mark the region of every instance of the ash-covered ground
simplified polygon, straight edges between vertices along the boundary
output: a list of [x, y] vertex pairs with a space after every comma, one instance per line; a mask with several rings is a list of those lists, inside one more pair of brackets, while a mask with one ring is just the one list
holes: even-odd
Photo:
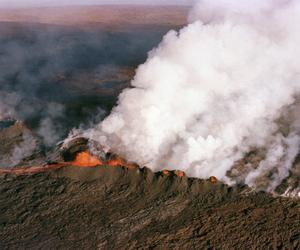
[[[153, 172], [142, 166], [132, 169], [107, 166], [84, 168], [66, 166], [34, 174], [30, 173], [18, 175], [0, 172], [0, 249], [218, 249], [300, 249], [300, 201], [296, 198], [283, 197], [288, 187], [299, 188], [299, 156], [288, 177], [273, 195], [253, 190], [242, 184], [230, 187], [217, 181], [195, 179], [177, 175], [173, 172]], [[76, 15], [85, 12], [84, 17], [71, 19], [70, 13], [48, 8], [45, 19], [37, 10], [23, 10], [16, 15], [11, 11], [7, 13], [0, 11], [0, 53], [0, 168], [6, 170], [23, 167], [41, 166], [58, 162], [72, 161], [78, 152], [87, 150], [87, 143], [85, 139], [74, 141], [64, 152], [58, 144], [75, 127], [88, 128], [100, 122], [116, 103], [119, 92], [128, 86], [135, 73], [135, 68], [146, 60], [148, 51], [157, 45], [168, 30], [180, 28], [185, 25], [186, 8], [151, 9], [151, 16], [145, 8], [130, 9], [93, 8], [76, 9]], [[254, 150], [237, 162], [228, 175], [234, 177], [235, 173], [247, 172], [247, 163], [258, 164], [262, 157], [260, 152]], [[138, 17], [134, 23], [124, 23], [125, 15]], [[113, 17], [114, 22], [108, 22], [104, 18]], [[56, 11], [56, 19], [50, 19]]]

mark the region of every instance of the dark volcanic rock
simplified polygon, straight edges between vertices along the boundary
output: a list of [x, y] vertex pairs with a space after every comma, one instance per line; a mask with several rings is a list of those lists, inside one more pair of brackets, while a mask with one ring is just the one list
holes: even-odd
[[173, 174], [165, 175], [161, 173], [153, 173], [147, 169], [130, 170], [123, 168], [102, 167], [98, 168], [74, 168], [70, 167], [48, 172], [22, 176], [0, 175], [0, 249], [172, 249], [299, 249], [300, 223], [300, 201], [284, 198], [275, 198], [262, 192], [258, 193], [252, 192], [246, 187], [229, 187], [218, 182], [214, 183], [207, 181], [177, 176]]

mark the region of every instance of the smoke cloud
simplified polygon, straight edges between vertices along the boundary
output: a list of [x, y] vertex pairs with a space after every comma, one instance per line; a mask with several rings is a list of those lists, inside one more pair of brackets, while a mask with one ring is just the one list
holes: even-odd
[[131, 88], [123, 91], [119, 97], [118, 104], [107, 118], [96, 127], [84, 132], [85, 136], [97, 141], [108, 151], [114, 151], [127, 159], [149, 167], [154, 170], [169, 169], [183, 170], [190, 176], [205, 178], [213, 175], [227, 183], [233, 184], [237, 181], [228, 175], [235, 162], [244, 158], [247, 153], [258, 149], [265, 153], [258, 165], [238, 170], [244, 174], [243, 182], [251, 186], [272, 191], [286, 178], [299, 150], [299, 118], [288, 115], [294, 113], [296, 102], [300, 89], [300, 54], [298, 25], [300, 21], [300, 2], [291, 0], [242, 1], [224, 0], [202, 0], [197, 2], [190, 14], [190, 24], [178, 32], [170, 31], [164, 38], [159, 46], [151, 51], [147, 60], [143, 65], [139, 66]]
[[[48, 148], [53, 146], [67, 136], [70, 130], [76, 126], [87, 128], [100, 122], [113, 105], [121, 87], [127, 85], [126, 70], [130, 71], [146, 59], [148, 50], [158, 43], [169, 27], [161, 27], [149, 32], [141, 31], [135, 31], [130, 27], [124, 31], [114, 31], [104, 30], [100, 27], [82, 27], [78, 28], [55, 25], [47, 25], [27, 23], [16, 23], [0, 22], [0, 122], [8, 120], [21, 120], [42, 140], [43, 145]], [[96, 111], [99, 115], [95, 116]]]

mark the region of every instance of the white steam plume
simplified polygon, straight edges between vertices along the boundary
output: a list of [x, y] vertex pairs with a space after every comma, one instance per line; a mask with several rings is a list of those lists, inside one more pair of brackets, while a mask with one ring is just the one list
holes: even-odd
[[251, 186], [256, 186], [260, 176], [270, 174], [271, 183], [265, 188], [271, 191], [287, 176], [299, 148], [299, 126], [290, 126], [287, 133], [283, 133], [279, 121], [285, 112], [293, 105], [300, 90], [300, 35], [299, 31], [300, 15], [300, 2], [291, 0], [202, 0], [197, 3], [190, 15], [190, 24], [178, 32], [170, 31], [157, 48], [150, 52], [147, 62], [140, 66], [132, 83], [133, 88], [124, 90], [120, 96], [118, 104], [107, 118], [95, 128], [85, 132], [86, 136], [101, 143], [105, 148], [121, 155], [127, 159], [149, 167], [154, 170], [166, 169], [175, 169], [184, 170], [190, 176], [205, 178], [213, 175], [228, 183], [234, 183], [226, 174], [237, 160], [243, 158], [245, 154], [255, 148], [265, 150], [266, 156], [256, 169], [247, 174], [244, 181]]

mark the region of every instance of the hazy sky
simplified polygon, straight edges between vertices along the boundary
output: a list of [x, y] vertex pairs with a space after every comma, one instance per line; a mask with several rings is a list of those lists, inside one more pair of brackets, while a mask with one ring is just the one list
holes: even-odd
[[151, 4], [151, 5], [155, 4], [182, 5], [187, 5], [191, 4], [194, 0], [0, 0], [0, 7], [4, 7], [33, 6], [47, 6], [68, 5], [89, 4]]

